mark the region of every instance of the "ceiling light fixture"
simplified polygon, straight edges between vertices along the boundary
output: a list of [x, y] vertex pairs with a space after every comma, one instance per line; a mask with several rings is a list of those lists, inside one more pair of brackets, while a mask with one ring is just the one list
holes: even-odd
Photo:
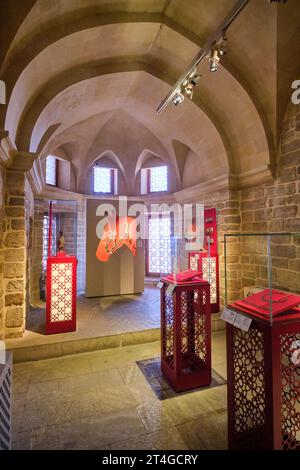
[[177, 90], [177, 92], [172, 99], [174, 105], [176, 106], [180, 104], [184, 101], [184, 96], [181, 91], [180, 89], [178, 92]]
[[[209, 54], [211, 54], [213, 46], [217, 46], [218, 58], [226, 53], [227, 45], [227, 41], [224, 36], [227, 29], [244, 8], [250, 0], [237, 0], [236, 4], [230, 12], [214, 32], [208, 39], [198, 54], [194, 59], [185, 73], [181, 75], [181, 76], [168, 94], [156, 109], [157, 113], [163, 111], [168, 104], [173, 101], [174, 104], [179, 105], [184, 99], [183, 92], [187, 93], [187, 96], [191, 96], [184, 89], [189, 83], [194, 84], [193, 81], [197, 81], [196, 85], [201, 77], [196, 74], [193, 79], [193, 75], [197, 69], [198, 64]], [[191, 89], [188, 86], [188, 91]]]
[[218, 68], [220, 60], [218, 49], [214, 48], [211, 51], [211, 56], [209, 60], [210, 64], [210, 71], [212, 72], [216, 72]]

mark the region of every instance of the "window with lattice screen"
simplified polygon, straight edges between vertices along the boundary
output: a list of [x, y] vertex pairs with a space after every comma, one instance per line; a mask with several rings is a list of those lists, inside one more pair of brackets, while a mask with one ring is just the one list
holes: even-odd
[[168, 189], [168, 175], [167, 166], [160, 166], [156, 167], [150, 168], [150, 192], [158, 192], [167, 191]]
[[116, 194], [117, 176], [117, 169], [108, 168], [104, 167], [94, 166], [94, 182], [93, 189], [95, 193], [101, 193]]
[[58, 162], [57, 158], [51, 155], [48, 155], [46, 159], [46, 184], [53, 185], [51, 186], [56, 186], [57, 184], [57, 176]]
[[170, 217], [149, 217], [148, 236], [149, 236], [148, 243], [148, 274], [170, 273], [172, 270], [172, 252], [171, 229], [171, 221]]
[[168, 166], [155, 166], [157, 167], [145, 168], [141, 169], [141, 194], [144, 194], [168, 191]]

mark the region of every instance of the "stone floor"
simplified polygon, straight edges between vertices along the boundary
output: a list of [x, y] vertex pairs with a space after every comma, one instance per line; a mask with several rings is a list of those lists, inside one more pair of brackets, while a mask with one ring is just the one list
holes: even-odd
[[80, 296], [77, 300], [77, 331], [65, 334], [45, 335], [45, 303], [41, 303], [29, 312], [26, 324], [26, 330], [22, 339], [16, 339], [6, 340], [7, 348], [12, 348], [44, 344], [55, 343], [68, 340], [77, 340], [102, 336], [107, 336], [156, 328], [160, 328], [160, 292], [158, 288], [151, 287], [147, 287], [143, 294], [138, 294], [92, 298], [87, 298]]
[[[155, 342], [122, 348], [86, 353], [60, 358], [18, 364], [14, 365], [13, 449], [135, 449], [158, 450], [179, 449], [227, 449], [226, 414], [226, 385], [190, 392], [162, 400], [158, 398], [135, 362], [159, 356], [160, 343]], [[215, 332], [213, 336], [213, 368], [220, 375], [226, 378], [225, 338], [224, 332]]]

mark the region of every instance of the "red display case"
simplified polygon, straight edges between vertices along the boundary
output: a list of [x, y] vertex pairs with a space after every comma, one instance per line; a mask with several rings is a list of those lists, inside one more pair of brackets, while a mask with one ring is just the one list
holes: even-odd
[[209, 283], [196, 276], [193, 280], [179, 282], [170, 276], [162, 279], [161, 298], [161, 327], [162, 331], [161, 342], [161, 366], [163, 374], [174, 390], [178, 392], [211, 384], [211, 329], [210, 306], [210, 296]]
[[242, 312], [243, 315], [253, 319], [248, 333], [231, 324], [227, 324], [228, 423], [228, 429], [229, 449], [300, 450], [300, 311], [295, 310], [292, 314], [279, 316], [274, 318], [272, 324], [267, 320]]
[[76, 271], [77, 261], [75, 256], [70, 256], [61, 252], [56, 256], [47, 257], [47, 287], [46, 316], [46, 334], [51, 334], [69, 332], [76, 330]]

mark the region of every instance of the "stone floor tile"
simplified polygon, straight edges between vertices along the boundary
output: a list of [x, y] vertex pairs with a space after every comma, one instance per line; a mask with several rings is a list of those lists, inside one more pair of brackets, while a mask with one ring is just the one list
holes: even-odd
[[154, 399], [147, 400], [142, 404], [137, 407], [137, 411], [148, 433], [149, 432], [153, 432], [162, 429], [168, 428], [173, 426], [172, 422], [164, 404], [157, 399], [153, 398]]
[[14, 445], [14, 449], [96, 449], [108, 447], [115, 442], [123, 440], [128, 441], [135, 437], [145, 433], [145, 429], [134, 407], [128, 409], [104, 415], [95, 416], [66, 422], [57, 426], [44, 426], [29, 432], [20, 433], [15, 436]]
[[212, 413], [202, 416], [197, 419], [181, 425], [178, 425], [177, 428], [182, 438], [190, 450], [223, 450], [227, 449], [227, 412], [225, 411], [221, 413]]
[[128, 384], [137, 382], [142, 382], [146, 381], [140, 369], [136, 363], [132, 363], [134, 364], [127, 364], [122, 366], [118, 368], [119, 373], [122, 378], [124, 384]]
[[163, 430], [145, 434], [137, 437], [133, 439], [125, 440], [117, 442], [110, 446], [111, 450], [175, 450], [185, 450], [189, 449], [180, 434], [175, 427]]

